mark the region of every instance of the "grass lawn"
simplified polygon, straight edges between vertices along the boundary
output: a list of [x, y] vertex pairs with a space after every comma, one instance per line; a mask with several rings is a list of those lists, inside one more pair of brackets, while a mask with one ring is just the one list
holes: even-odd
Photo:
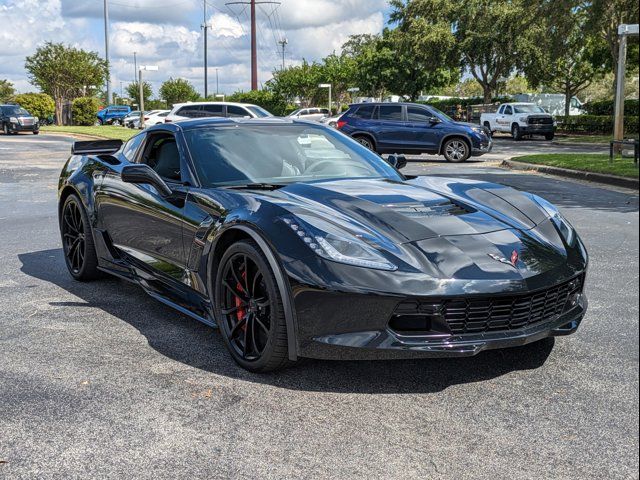
[[518, 161], [526, 163], [539, 164], [575, 170], [616, 175], [633, 178], [639, 178], [639, 169], [635, 167], [632, 158], [623, 158], [619, 157], [615, 158], [613, 163], [609, 163], [609, 156], [600, 154], [542, 154], [538, 155], [533, 155], [517, 157], [513, 158], [514, 161]]
[[80, 134], [93, 136], [108, 139], [117, 139], [126, 141], [139, 132], [138, 130], [115, 126], [42, 126], [40, 130], [44, 133], [61, 133]]
[[[555, 141], [559, 143], [596, 143], [609, 145], [610, 141], [614, 138], [610, 135], [570, 135], [568, 136], [557, 136]], [[632, 137], [637, 138], [637, 134], [635, 137], [632, 135], [626, 135], [625, 138], [630, 138]]]

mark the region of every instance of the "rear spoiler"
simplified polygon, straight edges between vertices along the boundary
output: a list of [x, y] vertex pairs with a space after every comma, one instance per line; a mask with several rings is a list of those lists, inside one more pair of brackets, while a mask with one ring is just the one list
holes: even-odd
[[91, 141], [77, 141], [72, 144], [71, 151], [72, 155], [108, 154], [112, 154], [118, 151], [122, 147], [123, 143], [121, 140], [93, 140]]

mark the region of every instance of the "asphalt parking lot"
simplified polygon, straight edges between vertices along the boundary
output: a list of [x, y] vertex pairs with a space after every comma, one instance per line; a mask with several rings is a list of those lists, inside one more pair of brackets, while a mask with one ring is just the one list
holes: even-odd
[[[56, 208], [57, 175], [70, 149], [70, 139], [44, 136], [0, 137], [0, 458], [0, 478], [414, 478], [638, 478], [638, 272], [638, 193], [533, 174], [506, 171], [482, 162], [451, 166], [427, 157], [410, 163], [408, 173], [480, 178], [532, 191], [556, 203], [579, 230], [592, 256], [588, 286], [591, 308], [578, 334], [541, 345], [486, 353], [470, 359], [379, 362], [307, 362], [284, 372], [259, 377], [240, 369], [230, 359], [217, 332], [156, 302], [132, 285], [113, 279], [84, 285], [71, 280], [64, 266], [57, 229]], [[489, 160], [554, 146], [533, 141], [516, 144], [500, 139]]]

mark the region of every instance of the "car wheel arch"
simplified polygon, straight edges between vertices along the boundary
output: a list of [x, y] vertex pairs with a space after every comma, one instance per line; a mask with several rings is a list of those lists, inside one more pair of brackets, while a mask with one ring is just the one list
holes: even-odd
[[215, 301], [215, 286], [213, 285], [214, 275], [226, 250], [235, 243], [242, 240], [250, 240], [256, 243], [266, 258], [275, 276], [284, 306], [288, 341], [288, 355], [290, 360], [295, 362], [298, 358], [297, 327], [297, 320], [293, 304], [291, 288], [281, 265], [268, 241], [255, 229], [247, 225], [237, 224], [228, 228], [219, 235], [211, 249], [207, 263], [207, 289], [212, 302]]
[[352, 138], [357, 141], [357, 138], [361, 137], [365, 137], [371, 141], [374, 148], [375, 150], [377, 147], [377, 141], [374, 136], [370, 133], [366, 132], [356, 132], [352, 134], [351, 135]]
[[444, 154], [444, 147], [447, 141], [458, 138], [464, 141], [469, 149], [470, 153], [472, 149], [472, 143], [470, 139], [466, 135], [458, 133], [454, 133], [456, 134], [451, 134], [444, 137], [441, 141], [439, 151], [440, 155]]

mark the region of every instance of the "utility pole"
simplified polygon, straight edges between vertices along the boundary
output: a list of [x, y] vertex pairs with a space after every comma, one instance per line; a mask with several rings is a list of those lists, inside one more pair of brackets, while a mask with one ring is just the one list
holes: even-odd
[[282, 49], [282, 70], [284, 71], [286, 68], [286, 46], [289, 44], [288, 39], [284, 38], [278, 42], [281, 45]]
[[207, 11], [207, 0], [203, 0], [203, 4], [204, 18], [201, 28], [203, 28], [204, 36], [204, 94], [205, 100], [208, 96], [208, 36]]
[[137, 59], [137, 52], [134, 51], [133, 53], [134, 61], [134, 82], [137, 81], [138, 74]]
[[215, 69], [216, 73], [216, 96], [220, 93], [219, 90], [219, 68], [217, 68]]
[[107, 65], [107, 76], [106, 80], [107, 94], [107, 104], [109, 105], [113, 103], [113, 98], [111, 86], [110, 71], [109, 39], [109, 19], [108, 0], [104, 0], [104, 19], [105, 41], [105, 58]]
[[270, 4], [281, 5], [281, 2], [277, 1], [264, 1], [250, 0], [246, 1], [238, 1], [226, 3], [226, 5], [250, 5], [251, 27], [251, 90], [258, 90], [258, 70], [257, 47], [257, 33], [256, 10], [257, 5]]

